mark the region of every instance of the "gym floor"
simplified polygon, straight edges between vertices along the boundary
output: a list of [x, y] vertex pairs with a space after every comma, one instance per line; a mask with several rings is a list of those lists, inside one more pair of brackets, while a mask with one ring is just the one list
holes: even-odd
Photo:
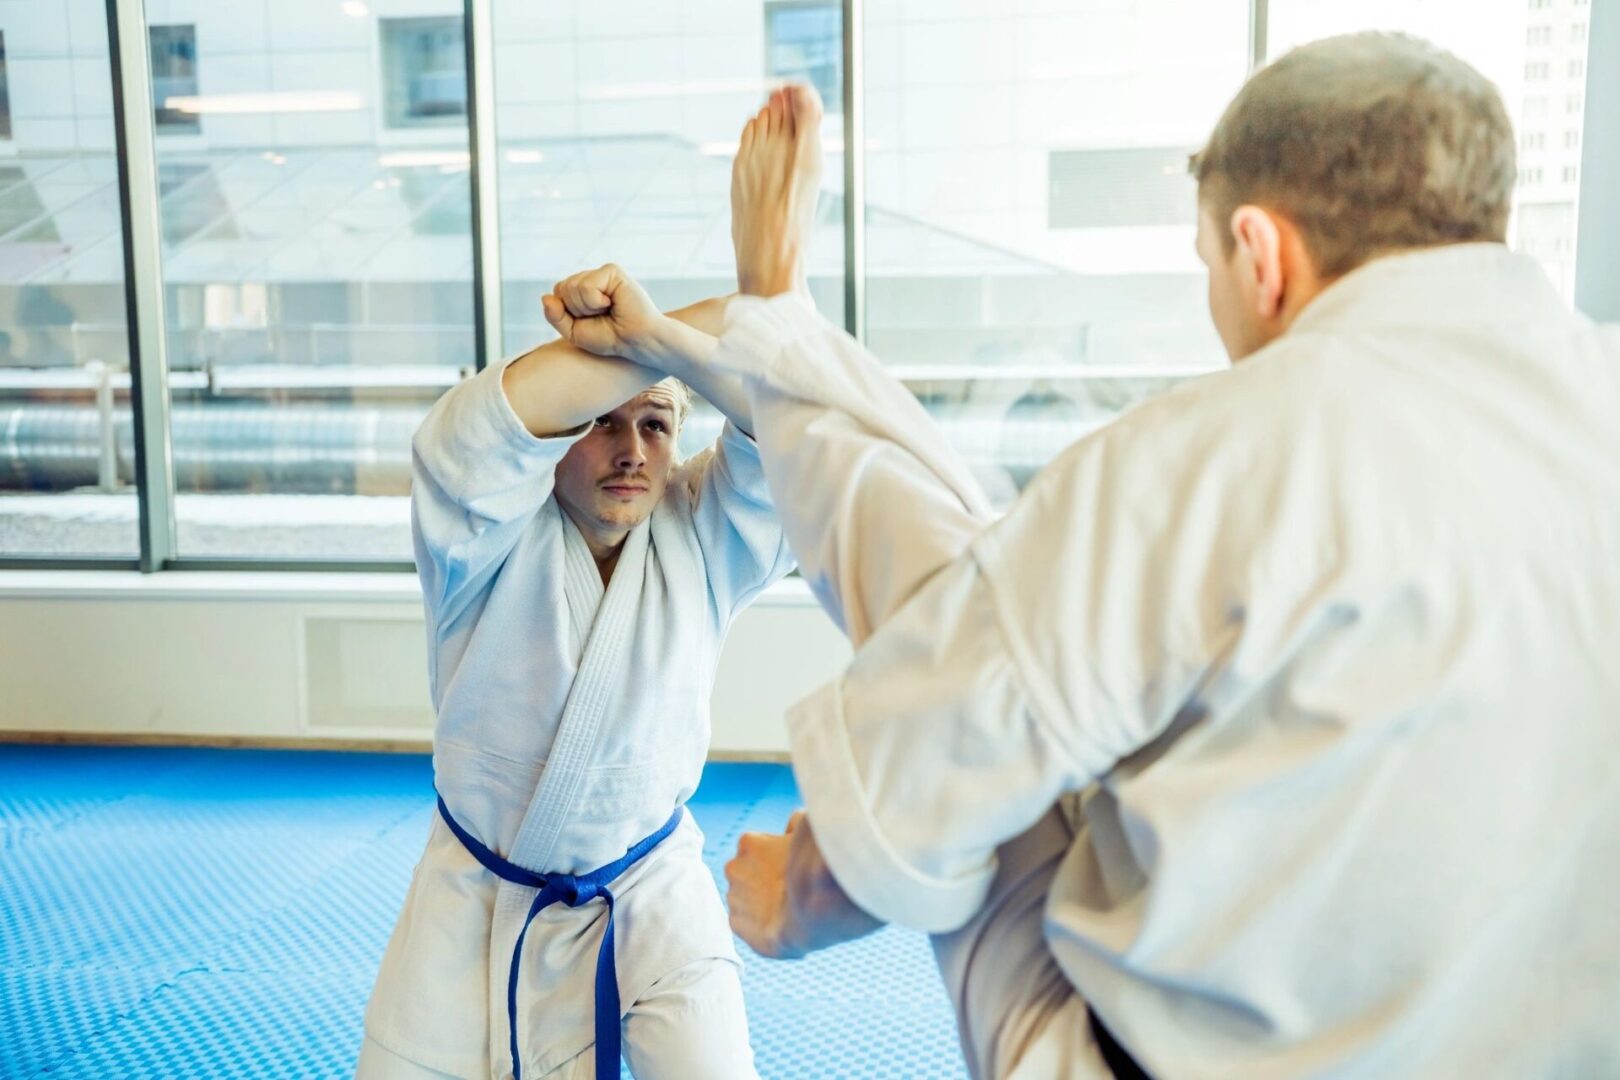
[[[424, 755], [245, 750], [0, 746], [0, 1078], [349, 1077], [359, 1051], [365, 1002], [433, 813], [430, 760]], [[756, 1061], [765, 1079], [964, 1077], [953, 1019], [923, 935], [892, 929], [792, 964], [762, 960], [740, 944]], [[718, 879], [743, 830], [779, 830], [799, 802], [789, 769], [775, 764], [711, 764], [689, 808], [707, 836], [705, 859]]]

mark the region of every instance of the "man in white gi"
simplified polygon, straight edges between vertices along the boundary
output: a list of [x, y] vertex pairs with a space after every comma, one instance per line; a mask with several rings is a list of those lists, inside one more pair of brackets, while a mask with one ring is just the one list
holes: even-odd
[[[438, 402], [414, 438], [413, 522], [430, 638], [430, 677], [438, 717], [433, 758], [440, 811], [381, 966], [367, 1014], [359, 1077], [619, 1077], [620, 1043], [637, 1078], [754, 1077], [734, 944], [713, 878], [701, 860], [702, 834], [681, 808], [697, 784], [709, 742], [708, 706], [721, 645], [735, 614], [792, 566], [751, 437], [746, 396], [714, 370], [683, 370], [674, 354], [654, 370], [554, 342], [460, 384]], [[675, 460], [676, 438], [687, 407], [685, 388], [663, 375], [682, 375], [730, 418], [716, 446], [683, 463]], [[718, 306], [712, 301], [674, 314], [686, 332], [711, 346]], [[548, 315], [567, 326], [563, 302], [588, 310], [593, 295], [566, 284], [545, 299]]]
[[[795, 957], [893, 921], [932, 932], [974, 1076], [1561, 1077], [1620, 1076], [1620, 422], [1620, 332], [1570, 312], [1535, 263], [1503, 246], [1514, 176], [1513, 134], [1496, 89], [1465, 64], [1414, 39], [1362, 34], [1301, 47], [1250, 79], [1195, 160], [1211, 314], [1236, 365], [1147, 404], [1060, 455], [998, 523], [914, 401], [862, 349], [789, 294], [780, 200], [758, 199], [738, 215], [740, 279], [750, 279], [708, 364], [746, 376], [767, 473], [804, 574], [859, 647], [849, 670], [789, 715], [794, 767], [809, 814], [783, 837], [746, 837], [728, 870], [733, 927], [761, 953]], [[620, 315], [623, 355], [667, 346], [669, 324], [644, 308]]]

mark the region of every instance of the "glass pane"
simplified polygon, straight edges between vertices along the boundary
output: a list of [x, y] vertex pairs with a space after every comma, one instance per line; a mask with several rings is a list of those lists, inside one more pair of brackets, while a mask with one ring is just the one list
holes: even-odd
[[1195, 189], [1185, 166], [1246, 76], [1249, 6], [1240, 0], [1146, 0], [1130, 4], [1051, 0], [1017, 9], [989, 0], [930, 5], [867, 0], [865, 73], [868, 344], [915, 389], [998, 502], [1005, 504], [1057, 451], [1146, 396], [1227, 362], [1206, 310], [1203, 268], [1194, 251]]
[[1538, 259], [1566, 298], [1573, 300], [1576, 223], [1590, 5], [1582, 0], [1367, 0], [1354, 4], [1325, 0], [1272, 0], [1270, 47], [1273, 57], [1302, 42], [1334, 34], [1373, 29], [1407, 32], [1428, 39], [1470, 63], [1498, 86], [1519, 137], [1519, 170], [1508, 240], [1514, 247]]
[[[409, 438], [434, 399], [474, 364], [469, 170], [461, 2], [452, 0], [413, 3], [409, 19], [381, 18], [376, 3], [204, 5], [147, 0], [154, 43], [154, 79], [174, 80], [165, 106], [191, 119], [190, 133], [160, 124], [157, 145], [180, 556], [274, 559], [409, 559]], [[187, 62], [159, 68], [156, 47], [160, 30], [178, 29]]]
[[[790, 78], [815, 82], [833, 109], [842, 96], [840, 4], [725, 0], [683, 5], [650, 1], [614, 6], [612, 18], [594, 18], [584, 6], [495, 0], [495, 66], [506, 353], [515, 355], [555, 336], [540, 312], [540, 296], [563, 275], [612, 260], [627, 268], [666, 309], [735, 290], [735, 267], [730, 235], [729, 175], [739, 132], [776, 80]], [[810, 285], [820, 311], [841, 325], [843, 316], [843, 267], [841, 122], [831, 116], [823, 129], [827, 165], [816, 236], [809, 258]], [[683, 429], [682, 450], [690, 452], [716, 437], [720, 420], [713, 410], [701, 405]]]
[[106, 20], [101, 6], [0, 1], [0, 433], [0, 557], [135, 557], [139, 550], [120, 217]]

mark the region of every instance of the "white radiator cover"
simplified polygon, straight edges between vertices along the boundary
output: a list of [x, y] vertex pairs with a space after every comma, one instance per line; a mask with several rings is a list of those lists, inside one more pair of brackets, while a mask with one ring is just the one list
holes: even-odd
[[[426, 743], [433, 726], [425, 669], [425, 632], [416, 580], [408, 574], [168, 573], [149, 575], [118, 571], [0, 571], [0, 731], [42, 736], [265, 741], [358, 744]], [[782, 717], [787, 707], [836, 674], [851, 655], [847, 644], [798, 581], [781, 582], [738, 618], [724, 650], [713, 701], [713, 751], [719, 756], [772, 756], [787, 751]]]

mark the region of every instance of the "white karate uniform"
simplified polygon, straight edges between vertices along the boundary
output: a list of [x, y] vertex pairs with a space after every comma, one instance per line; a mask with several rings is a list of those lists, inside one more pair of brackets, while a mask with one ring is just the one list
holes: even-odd
[[[709, 743], [709, 700], [723, 639], [736, 612], [792, 567], [752, 440], [728, 424], [715, 447], [675, 467], [665, 496], [648, 520], [630, 532], [606, 590], [585, 541], [552, 496], [555, 466], [581, 434], [537, 439], [525, 429], [502, 392], [500, 368], [491, 368], [444, 394], [414, 437], [413, 522], [429, 632], [430, 680], [438, 717], [434, 754], [436, 786], [459, 823], [493, 851], [536, 872], [581, 874], [612, 862], [661, 826], [695, 790]], [[367, 1038], [394, 1055], [430, 1069], [463, 1077], [509, 1076], [507, 985], [512, 950], [534, 891], [493, 877], [437, 818], [380, 969], [366, 1017]], [[753, 1075], [732, 938], [712, 874], [701, 861], [702, 835], [688, 815], [673, 834], [613, 883], [620, 1006], [630, 1012], [658, 983], [731, 1004], [707, 1011], [684, 1032], [657, 1023], [625, 1024], [626, 1057], [645, 1064], [637, 1076], [663, 1076], [652, 1061], [691, 1062], [698, 1051], [715, 1075]], [[595, 966], [607, 908], [599, 899], [575, 909], [559, 904], [540, 910], [526, 937], [517, 1005], [524, 1080], [588, 1060], [593, 1034]]]
[[[1085, 1020], [1087, 1002], [1148, 1072], [1161, 1077], [1620, 1076], [1620, 365], [1620, 332], [1568, 311], [1532, 260], [1480, 243], [1378, 259], [1327, 288], [1279, 340], [1233, 369], [1187, 384], [1068, 449], [990, 527], [963, 471], [906, 393], [864, 351], [791, 298], [734, 302], [716, 362], [749, 376], [766, 471], [806, 577], [860, 645], [851, 668], [789, 715], [794, 768], [824, 857], [850, 897], [878, 917], [933, 932], [976, 1076], [1107, 1076]], [[1084, 812], [1061, 817], [1053, 803], [1082, 791]]]

